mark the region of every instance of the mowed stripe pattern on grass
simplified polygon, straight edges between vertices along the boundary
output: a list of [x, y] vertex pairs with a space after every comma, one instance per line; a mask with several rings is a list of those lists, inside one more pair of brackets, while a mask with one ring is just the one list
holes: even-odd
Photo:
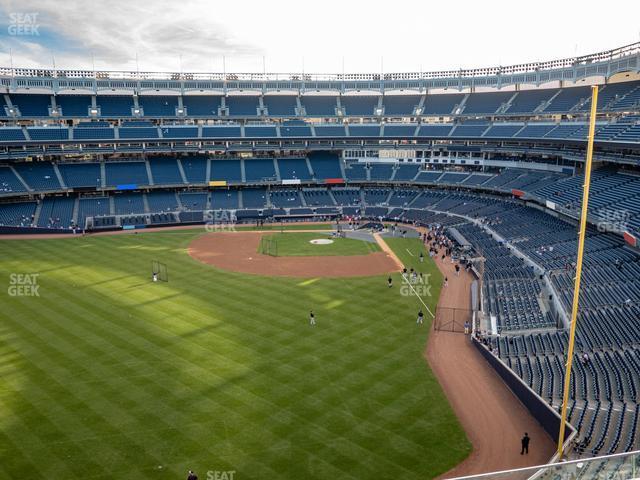
[[[417, 301], [386, 287], [386, 277], [297, 280], [221, 272], [191, 259], [185, 251], [196, 232], [173, 232], [39, 241], [35, 240], [3, 242], [0, 252], [0, 278], [4, 284], [0, 327], [0, 478], [64, 478], [77, 476], [79, 469], [85, 478], [182, 478], [187, 470], [236, 470], [238, 478], [429, 478], [449, 469], [467, 455], [470, 448], [436, 381], [421, 357], [428, 329], [414, 326]], [[9, 297], [6, 293], [11, 273], [39, 273], [39, 297]], [[153, 284], [149, 281], [152, 258], [168, 264], [170, 283]], [[319, 323], [314, 329], [306, 322], [309, 308], [315, 312]]]

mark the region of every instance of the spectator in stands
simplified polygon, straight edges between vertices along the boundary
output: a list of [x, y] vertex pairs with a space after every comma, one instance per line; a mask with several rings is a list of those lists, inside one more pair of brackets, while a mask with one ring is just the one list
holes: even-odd
[[526, 454], [524, 453], [528, 454], [528, 450], [530, 441], [530, 436], [529, 438], [528, 433], [525, 432], [523, 437], [521, 440], [521, 455]]
[[589, 361], [589, 357], [587, 353], [588, 352], [584, 352], [582, 356], [582, 362], [583, 364], [587, 364]]

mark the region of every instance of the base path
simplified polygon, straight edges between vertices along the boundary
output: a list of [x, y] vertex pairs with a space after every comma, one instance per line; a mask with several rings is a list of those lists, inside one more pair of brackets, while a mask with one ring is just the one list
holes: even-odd
[[273, 232], [221, 232], [202, 235], [190, 243], [188, 251], [193, 258], [221, 269], [245, 273], [275, 276], [282, 276], [308, 278], [313, 277], [351, 277], [387, 274], [399, 271], [399, 267], [391, 256], [385, 252], [377, 252], [365, 255], [331, 256], [291, 256], [275, 257], [257, 253], [262, 234], [273, 234]]
[[[537, 465], [547, 463], [555, 452], [555, 445], [553, 441], [472, 344], [467, 335], [451, 332], [431, 331], [424, 356], [437, 377], [474, 450], [467, 459], [439, 478], [448, 478]], [[436, 256], [436, 262], [443, 275], [448, 277], [448, 286], [442, 288], [438, 306], [467, 309], [470, 304], [470, 287], [473, 277], [462, 269], [458, 278], [455, 274], [454, 266], [447, 257], [443, 262]], [[530, 435], [531, 441], [528, 455], [520, 455], [520, 440], [525, 431]]]

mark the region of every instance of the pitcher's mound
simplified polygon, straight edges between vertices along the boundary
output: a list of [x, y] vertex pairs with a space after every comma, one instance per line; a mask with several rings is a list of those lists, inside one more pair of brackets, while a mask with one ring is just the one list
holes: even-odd
[[326, 245], [334, 243], [334, 241], [330, 239], [314, 239], [309, 242], [310, 243], [316, 245]]
[[[399, 270], [397, 264], [387, 252], [377, 252], [364, 255], [334, 256], [275, 257], [257, 253], [262, 232], [221, 232], [201, 235], [190, 243], [188, 251], [192, 257], [202, 262], [224, 270], [270, 276], [282, 276], [308, 278], [313, 277], [352, 277], [388, 274]], [[333, 242], [328, 239], [318, 239], [314, 242]]]

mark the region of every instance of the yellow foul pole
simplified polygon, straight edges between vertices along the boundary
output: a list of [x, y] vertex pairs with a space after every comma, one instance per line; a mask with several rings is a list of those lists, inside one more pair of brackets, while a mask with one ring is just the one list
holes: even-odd
[[559, 434], [557, 451], [558, 455], [558, 460], [562, 459], [566, 420], [569, 397], [570, 381], [573, 359], [578, 310], [583, 256], [587, 225], [588, 205], [592, 163], [598, 93], [598, 86], [592, 86], [592, 93], [590, 117], [588, 136], [587, 153], [584, 172], [584, 181], [578, 245], [574, 290], [568, 347], [566, 369], [564, 381], [564, 387], [560, 429]]

